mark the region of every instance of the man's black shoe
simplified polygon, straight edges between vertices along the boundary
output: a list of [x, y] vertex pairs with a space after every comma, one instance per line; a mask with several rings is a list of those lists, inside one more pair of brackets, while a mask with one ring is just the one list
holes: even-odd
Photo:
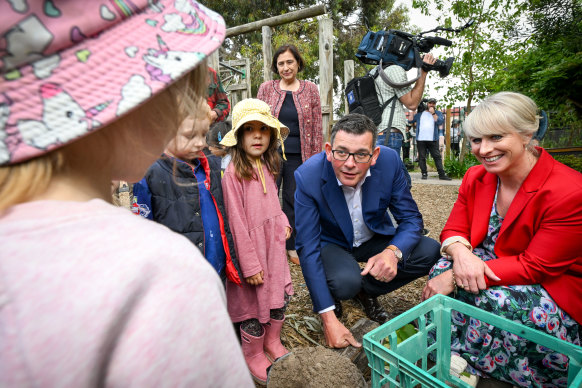
[[446, 174], [444, 175], [439, 176], [439, 180], [451, 181], [453, 179], [451, 178], [447, 175]]
[[428, 236], [430, 235], [430, 231], [428, 229], [424, 228], [423, 228], [422, 232], [421, 232], [423, 236], [429, 237]]
[[341, 318], [343, 314], [343, 310], [341, 300], [337, 299], [334, 298], [335, 306], [334, 312], [337, 318], [339, 319]]
[[355, 299], [361, 303], [368, 318], [381, 324], [387, 321], [388, 317], [387, 313], [378, 302], [377, 298], [371, 297], [362, 291], [356, 295]]
[[423, 180], [427, 180], [427, 174], [426, 173], [422, 173], [421, 179]]

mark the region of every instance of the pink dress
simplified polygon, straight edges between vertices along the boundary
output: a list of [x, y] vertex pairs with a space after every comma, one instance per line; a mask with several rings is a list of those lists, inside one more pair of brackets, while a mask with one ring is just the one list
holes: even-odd
[[251, 286], [243, 280], [241, 287], [227, 280], [226, 290], [228, 311], [233, 322], [239, 322], [256, 317], [262, 324], [270, 320], [270, 310], [283, 307], [285, 302], [285, 293], [292, 295], [293, 291], [289, 267], [287, 261], [285, 243], [286, 227], [291, 226], [281, 208], [274, 177], [263, 164], [262, 166], [265, 178], [266, 194], [260, 181], [256, 179], [248, 180], [239, 180], [236, 175], [233, 163], [230, 163], [223, 176], [222, 183], [226, 211], [233, 236], [237, 255], [242, 272], [245, 278], [264, 271], [264, 284], [257, 286]]

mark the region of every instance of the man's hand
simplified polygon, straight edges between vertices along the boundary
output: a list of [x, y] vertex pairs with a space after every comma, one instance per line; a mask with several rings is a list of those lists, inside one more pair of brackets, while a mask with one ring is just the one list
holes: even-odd
[[[408, 93], [404, 95], [399, 98], [400, 102], [405, 105], [407, 109], [413, 110], [417, 109], [418, 105], [422, 98], [424, 91], [424, 87], [426, 79], [428, 73], [423, 69], [421, 69], [420, 78], [416, 82], [412, 90]], [[435, 64], [436, 60], [431, 53], [428, 53], [423, 56], [423, 62], [429, 64]]]
[[212, 110], [210, 112], [211, 123], [213, 123], [218, 119], [218, 115], [216, 111]]
[[455, 243], [446, 248], [447, 253], [453, 257], [453, 268], [456, 278], [456, 282], [458, 287], [463, 289], [468, 292], [476, 293], [487, 288], [484, 277], [487, 276], [491, 279], [496, 281], [500, 280], [480, 257], [475, 255], [465, 246], [459, 243]]
[[245, 278], [246, 282], [251, 285], [256, 286], [264, 283], [263, 279], [264, 273], [264, 271], [260, 271], [260, 272], [252, 276], [248, 277]]
[[320, 314], [323, 324], [324, 333], [327, 345], [332, 348], [344, 348], [350, 345], [356, 347], [360, 347], [363, 345], [356, 341], [352, 334], [336, 317], [334, 311], [327, 311], [327, 312]]
[[398, 260], [393, 251], [389, 249], [386, 249], [368, 260], [366, 265], [361, 273], [362, 276], [369, 274], [377, 280], [384, 282], [389, 282], [396, 276]]
[[424, 55], [422, 59], [423, 62], [431, 65], [435, 63], [436, 62], [436, 58], [431, 54], [433, 53], [428, 53]]

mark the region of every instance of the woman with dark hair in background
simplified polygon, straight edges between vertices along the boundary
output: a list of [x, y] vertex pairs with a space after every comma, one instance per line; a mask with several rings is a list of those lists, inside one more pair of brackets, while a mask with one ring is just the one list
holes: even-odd
[[297, 73], [303, 70], [304, 62], [296, 46], [292, 44], [285, 44], [277, 49], [273, 57], [271, 70], [280, 76], [279, 80], [267, 81], [261, 84], [258, 91], [257, 98], [266, 102], [271, 107], [271, 113], [290, 129], [289, 135], [284, 144], [286, 159], [283, 163], [281, 173], [277, 180], [278, 187], [282, 186], [283, 210], [293, 228], [293, 232], [291, 238], [287, 240], [286, 248], [289, 258], [298, 265], [298, 258], [295, 248], [295, 231], [294, 202], [295, 184], [294, 171], [307, 159], [322, 150], [322, 122], [321, 103], [318, 88], [313, 82], [297, 79]]

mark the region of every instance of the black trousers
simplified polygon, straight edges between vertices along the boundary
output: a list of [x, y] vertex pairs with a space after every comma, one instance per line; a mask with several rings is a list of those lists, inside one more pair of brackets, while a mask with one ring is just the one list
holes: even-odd
[[280, 189], [282, 185], [282, 210], [287, 217], [291, 226], [293, 229], [291, 237], [286, 242], [286, 250], [295, 250], [295, 240], [296, 236], [295, 225], [294, 200], [294, 196], [296, 188], [296, 184], [294, 174], [295, 170], [302, 164], [302, 159], [301, 154], [286, 154], [286, 161], [282, 159], [282, 166], [280, 174], [277, 179], [277, 187]]
[[439, 176], [443, 176], [446, 175], [443, 167], [441, 155], [439, 149], [439, 144], [438, 140], [436, 141], [417, 141], [418, 155], [419, 161], [419, 165], [422, 174], [427, 174], [427, 169], [426, 162], [427, 150], [435, 161], [435, 165], [437, 169]]
[[361, 290], [373, 297], [383, 295], [401, 287], [414, 280], [427, 274], [439, 258], [440, 245], [433, 239], [423, 236], [408, 258], [404, 258], [403, 262], [398, 264], [397, 275], [393, 280], [387, 283], [379, 281], [369, 275], [361, 276], [361, 269], [358, 262], [367, 262], [368, 259], [384, 250], [390, 243], [392, 236], [375, 235], [373, 238], [356, 248], [351, 252], [335, 244], [328, 244], [321, 249], [321, 255], [329, 289], [335, 298], [341, 300], [353, 299]]
[[410, 140], [403, 142], [402, 149], [402, 156], [403, 160], [409, 159], [410, 157]]

